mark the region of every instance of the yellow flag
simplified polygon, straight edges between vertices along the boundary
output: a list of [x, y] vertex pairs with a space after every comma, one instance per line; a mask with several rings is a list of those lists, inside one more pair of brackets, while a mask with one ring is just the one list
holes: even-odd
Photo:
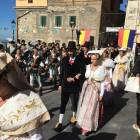
[[124, 31], [123, 38], [122, 48], [127, 48], [128, 44], [129, 37], [130, 33], [130, 30], [129, 29], [125, 29]]
[[85, 41], [85, 35], [86, 31], [85, 30], [81, 30], [80, 34], [80, 38], [79, 43], [80, 45], [84, 45]]

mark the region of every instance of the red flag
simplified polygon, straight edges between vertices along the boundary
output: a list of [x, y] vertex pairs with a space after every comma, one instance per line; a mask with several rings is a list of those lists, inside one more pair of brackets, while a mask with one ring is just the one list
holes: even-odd
[[85, 33], [85, 42], [91, 41], [90, 40], [90, 32], [91, 32], [88, 28]]
[[123, 39], [124, 29], [120, 29], [119, 31], [118, 38], [118, 46], [121, 47], [122, 47]]

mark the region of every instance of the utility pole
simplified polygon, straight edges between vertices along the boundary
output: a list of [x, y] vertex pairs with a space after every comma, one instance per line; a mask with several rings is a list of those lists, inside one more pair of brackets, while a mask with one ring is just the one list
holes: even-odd
[[14, 42], [15, 38], [15, 36], [14, 38], [15, 34], [15, 27], [16, 23], [15, 20], [13, 20], [11, 21], [12, 29], [12, 39]]

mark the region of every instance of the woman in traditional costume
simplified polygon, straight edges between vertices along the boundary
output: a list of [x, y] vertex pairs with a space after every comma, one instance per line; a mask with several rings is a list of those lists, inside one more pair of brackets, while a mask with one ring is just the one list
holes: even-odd
[[11, 56], [2, 49], [4, 45], [0, 45], [0, 139], [3, 140], [20, 140], [24, 139], [29, 140], [35, 139], [33, 140], [41, 140], [43, 139], [41, 135], [35, 132], [40, 125], [40, 124], [49, 120], [50, 118], [49, 114], [46, 107], [45, 106], [40, 98], [40, 97], [34, 92], [30, 90], [32, 89], [25, 78], [23, 74], [17, 66], [16, 63]]
[[102, 100], [104, 92], [104, 80], [105, 76], [104, 69], [102, 66], [99, 66], [97, 57], [94, 53], [94, 55], [92, 55], [91, 60], [92, 64], [91, 65], [87, 65], [85, 76], [88, 79], [84, 82], [83, 86], [79, 101], [77, 115], [77, 125], [80, 126], [81, 130], [83, 135], [86, 135], [88, 132], [95, 131], [98, 129], [99, 113], [99, 107], [100, 103]]
[[114, 61], [116, 64], [113, 75], [113, 79], [111, 80], [113, 80], [113, 84], [115, 88], [115, 89], [119, 90], [123, 90], [127, 81], [128, 75], [128, 58], [126, 54], [126, 49], [120, 49], [119, 51], [119, 55], [116, 57]]
[[105, 85], [104, 100], [104, 105], [108, 105], [113, 103], [113, 86], [112, 81], [113, 69], [115, 65], [114, 66], [114, 62], [113, 60], [109, 58], [109, 53], [106, 49], [103, 54], [103, 64], [102, 64], [105, 70], [105, 80], [104, 85]]
[[128, 48], [127, 54], [128, 60], [128, 72], [130, 73], [134, 65], [134, 53], [131, 48]]

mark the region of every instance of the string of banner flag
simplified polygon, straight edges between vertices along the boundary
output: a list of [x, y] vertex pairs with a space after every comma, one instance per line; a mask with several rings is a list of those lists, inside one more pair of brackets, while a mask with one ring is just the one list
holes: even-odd
[[10, 29], [7, 27], [0, 27], [0, 31], [8, 31]]

